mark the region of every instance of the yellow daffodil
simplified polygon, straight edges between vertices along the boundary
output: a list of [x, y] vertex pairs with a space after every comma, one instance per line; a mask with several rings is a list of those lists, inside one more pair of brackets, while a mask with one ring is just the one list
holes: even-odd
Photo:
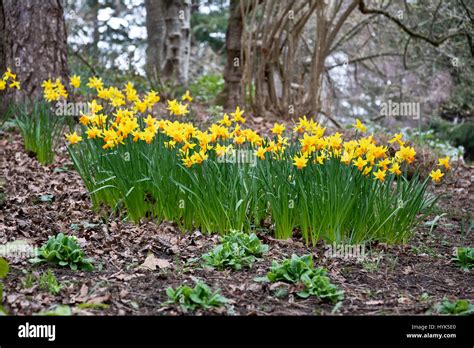
[[88, 81], [87, 87], [98, 90], [102, 88], [103, 88], [103, 84], [102, 79], [101, 79], [97, 77], [93, 77], [89, 78], [89, 83]]
[[402, 146], [406, 143], [403, 141], [402, 142], [402, 137], [403, 137], [402, 133], [398, 133], [397, 135], [396, 133], [392, 139], [388, 141], [388, 143], [392, 143], [396, 142], [401, 146]]
[[286, 128], [287, 127], [283, 124], [281, 124], [275, 123], [273, 128], [272, 128], [271, 132], [276, 135], [281, 135]]
[[444, 175], [440, 170], [441, 169], [437, 169], [435, 172], [434, 170], [429, 174], [432, 179], [433, 182], [439, 183]]
[[112, 94], [110, 90], [111, 89], [109, 89], [102, 88], [98, 90], [97, 97], [104, 100], [110, 100], [112, 98]]
[[187, 142], [186, 140], [182, 148], [180, 149], [185, 152], [186, 152], [190, 149], [192, 150], [197, 144]]
[[154, 105], [160, 101], [160, 97], [158, 95], [156, 91], [150, 90], [146, 95], [144, 100], [147, 104], [149, 108], [152, 108], [153, 106]]
[[297, 169], [301, 170], [302, 168], [306, 167], [308, 160], [308, 158], [304, 155], [299, 156], [295, 155], [293, 158], [294, 163], [293, 163], [297, 168]]
[[234, 139], [234, 143], [238, 145], [239, 145], [243, 144], [246, 140], [246, 137], [244, 136], [236, 136]]
[[359, 171], [362, 171], [363, 167], [367, 164], [367, 161], [362, 159], [362, 157], [358, 157], [356, 161], [355, 159], [353, 162], [353, 165], [357, 167]]
[[184, 101], [192, 102], [193, 98], [190, 95], [189, 89], [188, 91], [187, 89], [185, 93], [181, 98], [181, 100]]
[[101, 127], [105, 125], [108, 116], [106, 115], [101, 114], [97, 114], [91, 117], [91, 122], [95, 125]]
[[326, 156], [323, 152], [322, 154], [318, 155], [315, 160], [315, 163], [317, 163], [321, 165], [325, 164], [324, 163], [325, 158], [326, 160]]
[[231, 116], [233, 116], [233, 121], [239, 123], [245, 123], [245, 120], [242, 116], [244, 112], [244, 110], [240, 110], [239, 106], [237, 106], [235, 112], [231, 113]]
[[19, 90], [21, 89], [20, 86], [20, 85], [19, 81], [12, 81], [9, 86], [9, 88], [15, 88]]
[[168, 104], [167, 111], [168, 109], [171, 115], [180, 116], [186, 115], [189, 112], [187, 108], [189, 106], [186, 104], [182, 104], [175, 100], [170, 100], [172, 101], [168, 101]]
[[450, 160], [449, 156], [446, 156], [446, 157], [438, 159], [438, 166], [444, 166], [446, 170], [450, 170], [451, 166], [450, 168], [449, 160]]
[[361, 132], [363, 133], [366, 132], [366, 126], [363, 125], [359, 119], [356, 119], [356, 124], [353, 126], [356, 128]]
[[215, 150], [217, 157], [222, 157], [228, 152], [228, 148], [219, 144], [217, 144], [215, 148]]
[[135, 110], [141, 113], [143, 113], [147, 110], [148, 106], [146, 102], [147, 101], [140, 101], [139, 98], [136, 102], [135, 100], [134, 106]]
[[401, 146], [400, 150], [396, 152], [395, 157], [400, 161], [405, 161], [410, 164], [414, 161], [416, 153], [413, 147], [406, 147], [402, 145]]
[[107, 140], [109, 141], [106, 141], [104, 145], [101, 147], [104, 149], [109, 149], [114, 147], [118, 144], [116, 142], [112, 140]]
[[91, 121], [91, 117], [87, 115], [82, 115], [79, 119], [79, 121], [82, 125], [87, 126]]
[[232, 122], [227, 114], [224, 114], [222, 119], [218, 121], [218, 125], [219, 124], [226, 127], [230, 127], [232, 124]]
[[122, 98], [112, 98], [110, 103], [112, 106], [117, 108], [118, 107], [122, 106], [126, 104], [125, 100]]
[[103, 109], [102, 105], [98, 104], [96, 100], [95, 99], [88, 103], [89, 112], [92, 114], [95, 114]]
[[364, 169], [362, 173], [364, 173], [362, 174], [366, 176], [369, 175], [373, 168], [374, 167], [370, 166], [365, 168]]
[[182, 158], [182, 161], [184, 165], [188, 168], [190, 168], [194, 163], [193, 159], [189, 157], [185, 156], [187, 157]]
[[75, 132], [68, 134], [66, 134], [66, 137], [69, 142], [73, 145], [78, 143], [78, 142], [82, 141], [82, 137], [77, 134], [76, 131]]
[[333, 150], [337, 150], [341, 148], [342, 140], [342, 135], [338, 132], [333, 135], [330, 136], [326, 139], [328, 144]]
[[353, 158], [353, 153], [349, 151], [345, 151], [342, 156], [341, 158], [341, 162], [347, 164], [345, 165], [349, 165], [351, 162]]
[[75, 89], [79, 88], [81, 84], [81, 80], [80, 76], [76, 75], [74, 75], [70, 77], [70, 83]]
[[155, 136], [156, 135], [152, 132], [148, 130], [146, 130], [142, 132], [140, 138], [148, 144], [150, 144], [154, 138]]
[[260, 147], [255, 151], [255, 155], [261, 159], [262, 160], [266, 159], [265, 158], [266, 148]]
[[386, 158], [383, 160], [378, 162], [377, 165], [380, 169], [381, 168], [386, 171], [388, 167], [389, 163], [390, 165], [390, 160], [387, 158]]
[[375, 180], [379, 180], [380, 182], [384, 182], [384, 181], [386, 174], [386, 170], [379, 169], [378, 171], [373, 173], [374, 177], [375, 175]]
[[400, 167], [399, 163], [395, 162], [394, 162], [391, 167], [389, 171], [394, 174], [399, 175], [402, 173], [400, 169]]
[[89, 139], [94, 139], [98, 137], [101, 137], [102, 131], [96, 127], [92, 127], [87, 130], [86, 133]]
[[196, 152], [191, 156], [191, 160], [196, 164], [200, 164], [204, 161], [207, 160], [208, 156], [205, 152], [205, 151], [200, 150], [202, 151]]
[[12, 73], [11, 69], [8, 67], [6, 72], [5, 72], [3, 76], [5, 80], [11, 79], [14, 80], [16, 79], [16, 74]]

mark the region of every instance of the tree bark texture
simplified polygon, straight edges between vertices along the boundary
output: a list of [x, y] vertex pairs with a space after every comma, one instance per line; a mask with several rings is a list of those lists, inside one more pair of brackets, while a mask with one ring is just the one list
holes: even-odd
[[5, 33], [5, 27], [3, 6], [3, 2], [4, 1], [0, 0], [0, 73], [1, 73], [6, 70], [5, 68], [5, 64], [4, 60], [5, 58], [4, 53], [5, 55], [4, 49], [5, 39], [4, 41]]
[[188, 79], [190, 48], [190, 21], [191, 7], [188, 0], [146, 0], [145, 3], [147, 14], [146, 23], [148, 39], [147, 58], [147, 72], [149, 76], [172, 82], [172, 84], [187, 85]]
[[226, 100], [225, 105], [226, 109], [236, 109], [234, 108], [242, 103], [242, 71], [243, 65], [241, 61], [242, 59], [242, 44], [243, 18], [239, 0], [230, 0], [228, 27], [226, 33], [226, 43], [227, 59], [224, 76], [225, 81], [224, 90], [224, 95]]
[[44, 80], [50, 78], [60, 78], [67, 86], [68, 78], [67, 55], [67, 37], [62, 4], [60, 0], [3, 0], [4, 28], [4, 34], [1, 38], [4, 51], [4, 67], [9, 67], [16, 73], [21, 85], [21, 90], [9, 89], [6, 95], [7, 102], [18, 102], [23, 101], [27, 98], [33, 99], [37, 97], [41, 97], [42, 91], [41, 85]]

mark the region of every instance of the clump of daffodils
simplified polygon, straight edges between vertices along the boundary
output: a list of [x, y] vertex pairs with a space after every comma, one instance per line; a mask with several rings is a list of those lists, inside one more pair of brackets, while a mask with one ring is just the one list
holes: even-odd
[[7, 71], [4, 72], [0, 81], [0, 91], [5, 90], [8, 88], [12, 89], [15, 88], [18, 90], [22, 89], [21, 88], [20, 83], [17, 79], [17, 78], [16, 74], [12, 72], [10, 68], [7, 68]]
[[68, 93], [65, 86], [61, 83], [61, 81], [58, 77], [54, 82], [50, 79], [47, 80], [42, 83], [44, 98], [47, 102], [57, 101], [68, 98]]
[[[274, 233], [277, 238], [290, 238], [296, 228], [307, 243], [316, 244], [318, 240], [354, 243], [377, 240], [389, 243], [406, 242], [412, 235], [413, 228], [433, 206], [435, 198], [424, 195], [430, 178], [422, 180], [416, 174], [409, 178], [404, 174], [411, 170], [417, 155], [415, 149], [405, 142], [401, 134], [396, 134], [386, 143], [378, 142], [359, 119], [354, 122], [355, 134], [351, 139], [338, 132], [332, 133], [316, 121], [303, 116], [293, 124], [275, 123], [267, 136], [246, 126], [245, 111], [239, 107], [228, 113], [206, 128], [201, 128], [188, 121], [193, 98], [188, 91], [177, 99], [165, 101], [166, 112], [158, 118], [155, 111], [160, 98], [155, 91], [140, 92], [129, 82], [121, 86], [106, 86], [100, 78], [92, 77], [83, 86], [91, 91], [87, 111], [79, 117], [80, 129], [65, 135], [70, 144], [68, 149], [96, 207], [102, 204], [113, 208], [123, 204], [130, 219], [137, 222], [149, 216], [181, 223], [184, 229], [198, 228], [203, 231], [226, 233], [234, 229], [250, 231], [258, 222], [270, 217], [275, 226]], [[432, 181], [439, 182], [449, 168], [449, 158], [441, 158], [431, 176]], [[61, 90], [60, 84], [50, 81], [48, 93], [56, 97]], [[71, 76], [69, 83], [72, 87], [81, 86], [80, 76]]]

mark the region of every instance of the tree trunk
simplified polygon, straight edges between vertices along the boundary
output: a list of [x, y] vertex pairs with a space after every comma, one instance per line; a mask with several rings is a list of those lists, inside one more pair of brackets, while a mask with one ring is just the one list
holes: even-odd
[[145, 3], [147, 14], [146, 23], [148, 39], [147, 58], [147, 72], [150, 77], [160, 78], [165, 81], [171, 81], [172, 83], [187, 86], [188, 82], [189, 61], [190, 49], [190, 12], [191, 8], [188, 1], [184, 0], [146, 0]]
[[316, 41], [313, 53], [311, 69], [310, 88], [309, 87], [310, 99], [310, 106], [307, 113], [316, 119], [318, 118], [318, 115], [321, 110], [321, 96], [323, 79], [324, 65], [326, 58], [326, 42], [328, 30], [328, 25], [326, 21], [324, 10], [325, 4], [321, 4], [317, 11], [316, 34]]
[[99, 22], [98, 17], [99, 13], [100, 5], [98, 0], [92, 0], [91, 13], [92, 17], [93, 35], [93, 40], [89, 52], [91, 52], [90, 56], [92, 57], [93, 64], [98, 64], [100, 56], [99, 51], [98, 45], [100, 41]]
[[33, 99], [42, 95], [41, 85], [44, 80], [50, 78], [60, 78], [65, 85], [68, 81], [67, 54], [67, 37], [62, 4], [60, 0], [3, 0], [3, 10], [5, 26], [2, 39], [4, 47], [4, 64], [16, 73], [21, 85], [21, 90], [13, 89], [8, 89], [7, 101], [19, 102], [29, 98]]
[[3, 0], [0, 0], [0, 74], [1, 74], [6, 70], [5, 63], [4, 59], [5, 59], [4, 45], [5, 43], [4, 41], [5, 33], [4, 13], [3, 8]]
[[188, 82], [189, 61], [190, 51], [190, 4], [185, 0], [165, 0], [165, 13], [164, 17], [166, 22], [166, 33], [164, 51], [165, 53], [163, 69], [163, 75], [166, 80], [177, 81], [177, 83], [183, 86], [187, 86]]
[[242, 56], [242, 48], [241, 44], [243, 27], [243, 20], [239, 0], [231, 0], [230, 2], [228, 27], [226, 34], [226, 41], [227, 59], [224, 76], [225, 82], [224, 88], [225, 106], [228, 109], [233, 109], [242, 102], [242, 88], [241, 86], [243, 62], [241, 62]]
[[161, 74], [161, 68], [163, 60], [164, 37], [166, 32], [166, 24], [163, 17], [162, 1], [152, 0], [145, 0], [146, 16], [147, 40], [147, 48], [146, 52], [147, 56], [146, 69], [149, 78], [157, 79]]

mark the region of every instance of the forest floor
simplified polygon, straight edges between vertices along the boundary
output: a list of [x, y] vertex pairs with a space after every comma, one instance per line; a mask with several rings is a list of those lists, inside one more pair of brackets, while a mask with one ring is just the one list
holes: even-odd
[[[122, 221], [117, 217], [108, 217], [93, 211], [87, 192], [79, 175], [75, 172], [64, 147], [60, 148], [54, 165], [41, 166], [35, 159], [24, 152], [21, 139], [16, 133], [2, 133], [0, 137], [0, 177], [4, 178], [5, 200], [0, 208], [0, 244], [20, 240], [33, 246], [40, 246], [51, 236], [60, 232], [77, 236], [87, 255], [95, 259], [96, 271], [87, 272], [51, 268], [63, 287], [58, 296], [39, 289], [37, 282], [28, 287], [24, 284], [28, 274], [36, 275], [48, 269], [47, 265], [33, 266], [26, 259], [10, 261], [10, 273], [4, 281], [5, 307], [13, 315], [30, 315], [61, 304], [70, 306], [76, 315], [174, 315], [182, 313], [179, 307], [161, 305], [167, 300], [166, 287], [184, 284], [192, 285], [197, 278], [214, 288], [220, 288], [223, 295], [233, 301], [225, 308], [208, 311], [197, 311], [196, 314], [278, 315], [349, 314], [429, 314], [443, 298], [474, 300], [474, 280], [472, 272], [464, 272], [451, 261], [455, 246], [473, 246], [473, 234], [471, 229], [474, 200], [469, 188], [474, 179], [474, 168], [462, 165], [458, 166], [436, 190], [445, 194], [439, 202], [436, 213], [426, 221], [432, 220], [438, 215], [442, 215], [434, 226], [422, 223], [417, 229], [414, 238], [406, 245], [388, 245], [374, 243], [367, 247], [365, 260], [325, 257], [325, 246], [307, 247], [296, 237], [291, 240], [275, 240], [265, 231], [257, 232], [260, 239], [269, 246], [269, 252], [248, 271], [222, 271], [203, 269], [196, 260], [220, 241], [218, 235], [203, 235], [198, 231], [182, 232], [174, 224], [145, 221], [138, 225]], [[336, 308], [315, 298], [301, 299], [293, 295], [296, 288], [282, 283], [270, 284], [258, 282], [253, 279], [266, 275], [272, 261], [288, 257], [294, 253], [300, 255], [312, 253], [316, 265], [326, 267], [332, 281], [345, 291], [344, 303]], [[151, 253], [156, 259], [155, 270], [147, 269], [142, 265]], [[107, 305], [82, 309], [77, 306], [82, 303]]]

